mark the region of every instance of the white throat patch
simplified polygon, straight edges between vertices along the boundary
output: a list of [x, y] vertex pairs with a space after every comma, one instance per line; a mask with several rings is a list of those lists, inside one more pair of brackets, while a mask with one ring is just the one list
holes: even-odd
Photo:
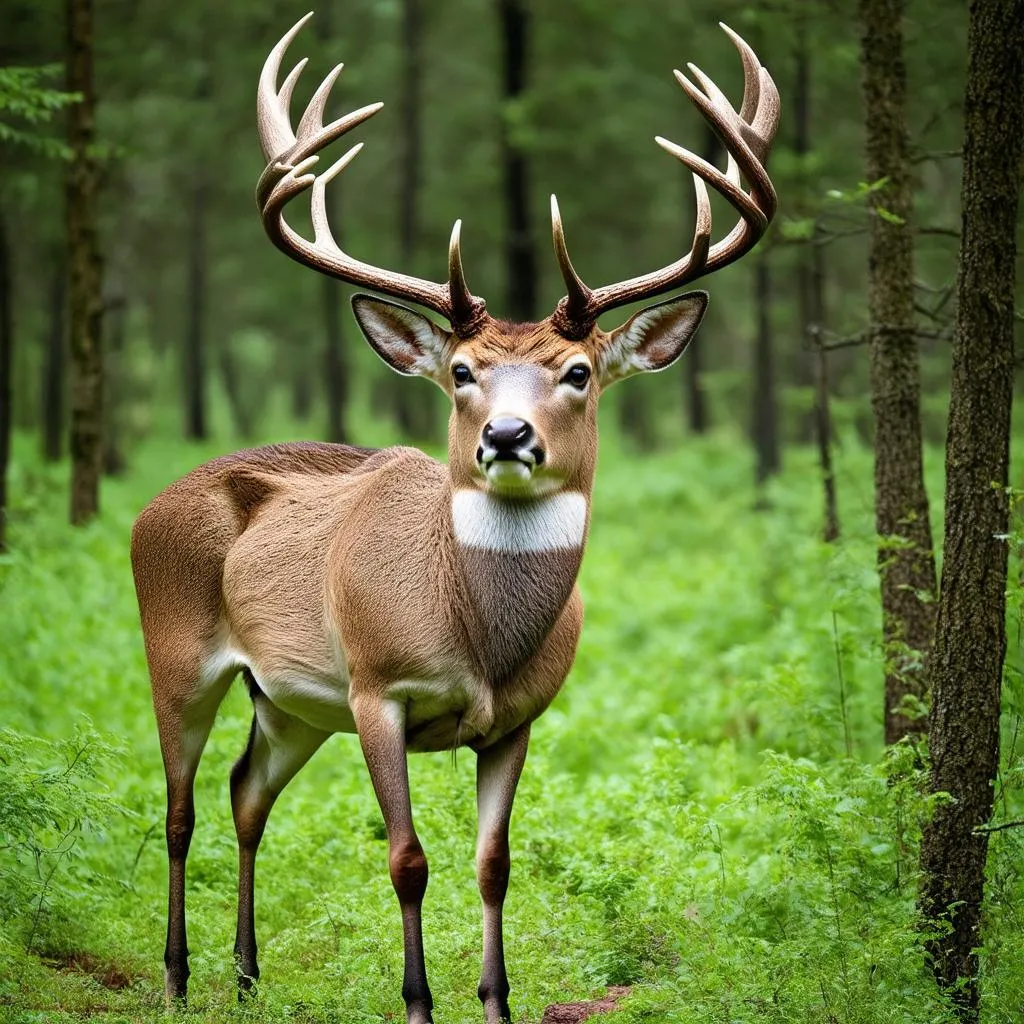
[[525, 501], [501, 500], [478, 490], [458, 490], [452, 496], [452, 513], [455, 537], [459, 543], [469, 547], [509, 553], [579, 548], [583, 545], [587, 516], [587, 498], [580, 492], [567, 492]]

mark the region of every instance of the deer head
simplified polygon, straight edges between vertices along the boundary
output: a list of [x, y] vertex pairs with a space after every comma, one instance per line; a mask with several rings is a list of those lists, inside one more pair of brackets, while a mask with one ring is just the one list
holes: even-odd
[[[692, 171], [696, 196], [696, 226], [690, 251], [667, 268], [592, 290], [580, 279], [570, 260], [556, 198], [550, 198], [554, 249], [567, 291], [550, 316], [539, 323], [517, 324], [491, 318], [482, 299], [470, 293], [462, 266], [459, 221], [454, 227], [449, 248], [448, 281], [437, 283], [371, 266], [343, 252], [333, 238], [326, 215], [325, 188], [362, 149], [357, 144], [321, 174], [313, 174], [319, 151], [381, 110], [381, 102], [366, 106], [324, 125], [322, 113], [342, 65], [328, 73], [293, 131], [289, 111], [291, 94], [306, 61], [300, 61], [277, 89], [278, 73], [287, 46], [311, 15], [305, 16], [281, 39], [264, 64], [258, 90], [258, 126], [267, 165], [257, 185], [257, 199], [266, 233], [288, 256], [327, 275], [426, 307], [446, 319], [449, 329], [405, 306], [364, 295], [352, 298], [356, 317], [370, 345], [396, 372], [429, 377], [450, 396], [449, 462], [454, 484], [510, 497], [535, 497], [564, 489], [589, 491], [596, 459], [598, 397], [607, 386], [632, 374], [664, 369], [679, 358], [699, 326], [708, 302], [706, 292], [692, 292], [643, 308], [620, 327], [607, 333], [596, 324], [603, 312], [672, 291], [735, 261], [758, 242], [775, 213], [777, 196], [764, 167], [779, 120], [779, 97], [774, 83], [747, 43], [723, 25], [742, 58], [745, 85], [739, 113], [699, 68], [687, 65], [700, 88], [677, 70], [674, 76], [726, 147], [729, 165], [724, 173], [694, 153], [659, 137], [657, 143]], [[314, 239], [310, 241], [293, 230], [283, 217], [285, 203], [310, 190]], [[731, 233], [713, 245], [709, 184], [739, 213]]]

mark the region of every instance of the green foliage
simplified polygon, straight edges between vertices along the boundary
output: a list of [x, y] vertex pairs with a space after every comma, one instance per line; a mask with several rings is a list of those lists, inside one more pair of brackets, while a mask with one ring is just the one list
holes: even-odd
[[[80, 99], [80, 94], [63, 92], [46, 87], [44, 83], [58, 75], [62, 69], [60, 65], [45, 65], [37, 67], [0, 67], [0, 142], [24, 147], [49, 158], [68, 158], [71, 152], [62, 141], [19, 126], [17, 122], [35, 126], [49, 122], [55, 113]], [[12, 118], [16, 124], [8, 123]]]
[[[546, 1003], [586, 997], [611, 983], [634, 986], [617, 1019], [627, 1022], [842, 1024], [945, 1024], [952, 1020], [927, 968], [915, 911], [919, 830], [927, 812], [918, 751], [907, 745], [881, 756], [881, 658], [871, 506], [854, 498], [870, 492], [871, 455], [847, 437], [838, 457], [837, 480], [845, 511], [843, 540], [835, 546], [818, 542], [818, 499], [812, 452], [789, 450], [786, 475], [770, 489], [771, 507], [755, 513], [749, 468], [728, 433], [641, 461], [621, 453], [615, 431], [606, 430], [582, 588], [587, 609], [584, 639], [565, 691], [537, 724], [512, 824], [513, 875], [507, 910], [507, 947], [517, 1021], [538, 1021]], [[217, 451], [150, 441], [140, 448], [133, 476], [107, 484], [103, 519], [83, 531], [65, 527], [63, 471], [37, 465], [19, 438], [13, 483], [12, 551], [0, 571], [0, 700], [7, 713], [0, 814], [23, 853], [0, 853], [5, 913], [0, 1016], [44, 1006], [47, 1024], [105, 1012], [118, 1021], [148, 1021], [160, 1006], [166, 875], [162, 830], [165, 789], [126, 552], [133, 515], [158, 488]], [[189, 860], [189, 934], [195, 1019], [381, 1022], [401, 1015], [401, 937], [379, 814], [353, 737], [333, 739], [286, 791], [275, 809], [260, 856], [256, 912], [264, 979], [257, 1009], [235, 1008], [232, 961], [236, 851], [227, 797], [227, 774], [245, 742], [251, 708], [240, 684], [221, 708], [197, 781], [197, 829]], [[411, 778], [418, 825], [432, 866], [424, 917], [427, 953], [439, 1024], [475, 1020], [481, 925], [472, 865], [474, 842], [473, 757], [413, 757]], [[1020, 1005], [1024, 829], [994, 832], [983, 960], [986, 1023], [1010, 1021]], [[996, 793], [998, 822], [1024, 817], [1018, 592], [1011, 599], [1004, 766]], [[940, 493], [941, 454], [927, 452], [931, 493]], [[29, 955], [26, 949], [40, 892], [45, 910]], [[43, 888], [68, 833], [76, 842]], [[102, 726], [99, 737], [81, 724], [85, 715]], [[1022, 540], [1013, 534], [1014, 574]], [[37, 874], [32, 848], [46, 851]]]

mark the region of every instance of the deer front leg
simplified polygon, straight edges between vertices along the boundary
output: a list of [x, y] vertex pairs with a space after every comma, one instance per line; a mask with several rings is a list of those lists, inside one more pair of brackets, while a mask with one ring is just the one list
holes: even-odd
[[479, 752], [477, 766], [478, 837], [476, 860], [477, 878], [483, 905], [483, 965], [478, 994], [483, 1006], [487, 1024], [511, 1021], [508, 999], [509, 989], [504, 957], [502, 925], [502, 912], [510, 871], [508, 832], [513, 800], [526, 755], [530, 730], [529, 724], [525, 724], [492, 746]]
[[432, 999], [427, 982], [422, 935], [421, 907], [428, 880], [427, 861], [413, 825], [410, 800], [405, 741], [406, 705], [390, 700], [364, 696], [352, 701], [352, 708], [364, 756], [383, 817], [388, 838], [390, 875], [401, 909], [404, 939], [404, 977], [402, 993], [406, 1004], [407, 1024], [432, 1024]]

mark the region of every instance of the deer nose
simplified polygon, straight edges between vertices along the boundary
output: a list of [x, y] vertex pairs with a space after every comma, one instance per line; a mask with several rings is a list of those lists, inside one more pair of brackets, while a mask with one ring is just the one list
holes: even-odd
[[483, 429], [482, 438], [484, 445], [495, 450], [499, 459], [503, 457], [517, 458], [520, 450], [528, 446], [533, 439], [534, 431], [530, 424], [516, 417], [499, 417], [487, 423]]

